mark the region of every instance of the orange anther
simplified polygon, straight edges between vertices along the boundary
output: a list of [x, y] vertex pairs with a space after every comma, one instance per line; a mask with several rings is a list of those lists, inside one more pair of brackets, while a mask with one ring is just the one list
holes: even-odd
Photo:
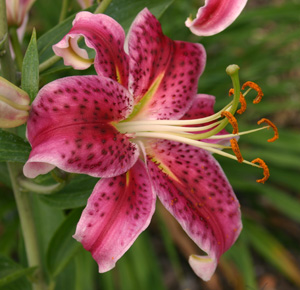
[[239, 101], [240, 101], [241, 107], [238, 111], [237, 109], [237, 113], [240, 114], [244, 113], [247, 107], [247, 104], [244, 96], [241, 92], [240, 94]]
[[[245, 112], [247, 105], [244, 95], [240, 92], [239, 101], [241, 105], [241, 108], [238, 110], [237, 111], [238, 114], [241, 114]], [[234, 90], [232, 87], [229, 91], [229, 96], [230, 96], [234, 94]]]
[[273, 142], [279, 138], [279, 135], [277, 127], [268, 119], [264, 118], [263, 118], [256, 123], [259, 125], [264, 122], [268, 124], [274, 131], [274, 137], [271, 138], [266, 141], [271, 142]]
[[251, 161], [253, 163], [258, 163], [263, 170], [264, 176], [262, 179], [255, 180], [259, 183], [263, 183], [268, 179], [270, 175], [268, 167], [265, 162], [261, 159], [259, 158], [257, 158]]
[[244, 90], [247, 86], [257, 91], [258, 95], [256, 97], [253, 101], [254, 104], [256, 104], [260, 102], [264, 94], [263, 94], [262, 90], [256, 83], [249, 81], [248, 81], [244, 83], [242, 87], [242, 90]]
[[238, 132], [238, 124], [236, 118], [228, 111], [223, 111], [221, 114], [222, 117], [226, 117], [232, 126], [233, 127], [233, 131], [232, 134], [238, 134], [239, 130]]
[[234, 139], [230, 139], [231, 146], [233, 151], [237, 158], [237, 161], [240, 163], [242, 163], [244, 159], [243, 158], [240, 151], [237, 140], [233, 138]]

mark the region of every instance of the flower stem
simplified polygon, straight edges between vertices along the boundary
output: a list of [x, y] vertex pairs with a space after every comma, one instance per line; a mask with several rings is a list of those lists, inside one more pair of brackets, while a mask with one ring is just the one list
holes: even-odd
[[20, 43], [18, 37], [17, 33], [16, 28], [10, 28], [10, 32], [11, 42], [15, 55], [16, 63], [19, 71], [22, 71], [23, 55]]
[[36, 229], [34, 220], [32, 207], [31, 205], [30, 196], [28, 192], [21, 192], [20, 188], [17, 181], [18, 176], [22, 173], [22, 165], [15, 163], [9, 163], [7, 164], [11, 180], [18, 211], [22, 230], [28, 262], [28, 267], [38, 266], [36, 274], [33, 281], [33, 290], [46, 290], [46, 284], [44, 280], [43, 274], [40, 267], [41, 263], [41, 259], [38, 245]]
[[0, 41], [1, 45], [0, 50], [0, 54], [1, 74], [2, 76], [13, 83], [15, 83], [16, 77], [16, 72], [14, 64], [11, 57], [10, 52], [8, 41], [8, 30], [6, 16], [6, 1], [4, 0], [0, 0]]
[[63, 0], [62, 3], [61, 14], [60, 12], [59, 23], [60, 23], [66, 18], [67, 12], [69, 1], [70, 0]]
[[54, 55], [39, 65], [39, 71], [40, 73], [46, 70], [62, 58], [56, 55]]
[[94, 13], [95, 14], [103, 13], [109, 5], [110, 4], [112, 0], [99, 0], [101, 1], [97, 1], [99, 2], [99, 6], [96, 9]]
[[[39, 250], [36, 229], [33, 216], [33, 212], [30, 200], [30, 197], [28, 193], [21, 192], [20, 187], [17, 181], [18, 176], [22, 173], [22, 165], [17, 163], [9, 162], [7, 164], [15, 198], [19, 215], [25, 246], [29, 267], [34, 266], [38, 266], [33, 283], [33, 290], [46, 290], [46, 285], [41, 268], [41, 258]], [[6, 13], [6, 0], [0, 0], [0, 41], [1, 45], [0, 50], [0, 60], [2, 76], [14, 84], [16, 80], [16, 72], [14, 64], [11, 57], [7, 38], [8, 32]]]

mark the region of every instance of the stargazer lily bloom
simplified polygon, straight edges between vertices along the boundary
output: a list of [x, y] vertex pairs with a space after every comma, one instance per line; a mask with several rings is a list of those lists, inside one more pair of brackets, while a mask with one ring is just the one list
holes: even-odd
[[6, 4], [7, 18], [8, 26], [12, 26], [19, 27], [21, 26], [26, 16], [26, 15], [36, 0], [6, 0]]
[[27, 93], [5, 79], [0, 76], [0, 128], [11, 128], [19, 126], [25, 123], [29, 116], [29, 112], [30, 108], [29, 103], [30, 103], [30, 99]]
[[185, 21], [186, 26], [190, 28], [191, 32], [199, 36], [208, 36], [216, 34], [222, 31], [228, 27], [239, 15], [244, 8], [248, 0], [206, 0], [204, 6], [200, 7], [194, 20], [190, 17]]
[[106, 15], [81, 12], [75, 18], [72, 29], [54, 48], [55, 53], [63, 57], [66, 64], [78, 69], [85, 69], [94, 61], [89, 59], [86, 51], [78, 47], [77, 40], [83, 37], [87, 46], [96, 51], [94, 64], [97, 75], [65, 77], [52, 82], [43, 87], [33, 103], [26, 134], [33, 149], [24, 168], [24, 175], [31, 178], [48, 172], [57, 167], [68, 172], [82, 173], [101, 178], [94, 188], [80, 219], [74, 236], [92, 255], [99, 265], [99, 272], [104, 272], [114, 268], [116, 262], [128, 249], [139, 235], [149, 224], [155, 208], [156, 195], [192, 239], [207, 255], [192, 255], [189, 261], [196, 274], [207, 281], [215, 271], [220, 256], [233, 245], [242, 228], [238, 201], [223, 171], [211, 153], [217, 153], [237, 160], [237, 156], [221, 151], [233, 140], [234, 153], [239, 156], [237, 144], [238, 133], [228, 134], [223, 130], [229, 121], [236, 127], [233, 117], [239, 101], [240, 91], [236, 65], [227, 70], [234, 81], [234, 99], [220, 112], [213, 113], [214, 97], [197, 93], [198, 80], [205, 66], [206, 54], [202, 45], [179, 41], [173, 41], [163, 34], [159, 21], [145, 8], [135, 19], [125, 40], [125, 33], [118, 23]]

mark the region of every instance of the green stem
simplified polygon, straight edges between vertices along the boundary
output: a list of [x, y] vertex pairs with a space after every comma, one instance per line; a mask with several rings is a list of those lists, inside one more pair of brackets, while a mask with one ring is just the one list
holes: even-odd
[[4, 0], [0, 0], [0, 42], [1, 44], [0, 53], [1, 75], [8, 80], [13, 83], [15, 83], [16, 79], [16, 72], [14, 64], [11, 57], [10, 52], [8, 40], [8, 31], [6, 15], [6, 1]]
[[59, 23], [60, 23], [66, 18], [67, 12], [69, 1], [70, 0], [63, 0], [62, 5], [61, 11], [59, 19]]
[[33, 285], [33, 290], [45, 290], [46, 286], [43, 275], [40, 265], [42, 264], [38, 245], [36, 229], [34, 220], [32, 207], [31, 205], [30, 196], [28, 192], [21, 192], [20, 187], [17, 181], [18, 177], [22, 171], [22, 165], [15, 163], [9, 163], [7, 164], [14, 193], [20, 220], [25, 246], [28, 262], [28, 267], [38, 266], [38, 269], [34, 278]]
[[94, 10], [94, 14], [96, 14], [103, 13], [107, 8], [111, 2], [113, 0], [102, 0], [98, 1], [99, 3], [99, 4], [95, 11]]
[[[41, 270], [41, 258], [38, 245], [35, 223], [34, 224], [33, 212], [30, 200], [30, 197], [28, 193], [21, 192], [20, 187], [17, 181], [18, 176], [22, 173], [22, 165], [17, 163], [7, 163], [8, 168], [13, 190], [19, 215], [21, 227], [24, 239], [25, 247], [29, 266], [38, 266], [33, 284], [33, 290], [45, 290], [46, 286], [42, 271]], [[6, 13], [6, 0], [0, 0], [0, 43], [3, 44], [0, 49], [0, 61], [2, 73], [2, 76], [14, 84], [16, 80], [16, 70], [10, 54], [9, 46], [7, 38], [8, 32]]]
[[51, 57], [39, 65], [39, 71], [40, 73], [46, 70], [53, 65], [62, 58], [56, 55], [55, 55]]
[[61, 189], [65, 186], [65, 183], [59, 183], [48, 185], [42, 185], [36, 184], [33, 182], [23, 177], [20, 177], [18, 180], [19, 184], [22, 188], [35, 193], [47, 195], [47, 194], [51, 194]]
[[15, 55], [16, 63], [19, 71], [22, 71], [23, 55], [20, 43], [18, 37], [16, 28], [10, 28], [10, 32], [11, 42]]

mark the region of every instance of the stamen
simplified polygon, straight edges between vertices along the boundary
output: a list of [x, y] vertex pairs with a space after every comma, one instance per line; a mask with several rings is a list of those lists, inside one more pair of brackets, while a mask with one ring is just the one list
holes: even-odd
[[238, 129], [238, 124], [236, 118], [228, 111], [223, 111], [221, 114], [222, 117], [226, 117], [232, 126], [233, 127], [233, 131], [232, 134], [238, 134], [239, 130]]
[[269, 177], [270, 175], [268, 167], [265, 162], [261, 159], [259, 158], [257, 158], [251, 161], [253, 164], [258, 163], [263, 170], [264, 177], [261, 179], [255, 180], [259, 183], [265, 183], [265, 182]]
[[266, 141], [271, 142], [273, 142], [279, 138], [279, 135], [277, 127], [268, 119], [264, 118], [263, 118], [256, 123], [259, 125], [264, 122], [268, 124], [270, 128], [271, 127], [274, 131], [274, 137], [271, 138]]
[[241, 108], [238, 110], [237, 111], [238, 114], [240, 114], [244, 113], [247, 107], [247, 104], [243, 94], [241, 93], [240, 92], [240, 96], [239, 100], [241, 105]]
[[253, 101], [254, 104], [256, 104], [260, 102], [264, 94], [263, 94], [262, 90], [256, 83], [249, 81], [248, 81], [244, 83], [242, 87], [242, 90], [244, 90], [247, 86], [255, 90], [256, 92], [257, 90], [258, 95], [256, 97]]
[[[240, 91], [239, 101], [241, 105], [241, 108], [238, 110], [237, 111], [238, 114], [240, 114], [244, 113], [247, 107], [247, 104], [244, 96]], [[229, 96], [233, 95], [234, 94], [234, 90], [232, 87], [229, 91]]]
[[265, 126], [263, 127], [254, 129], [240, 132], [239, 133], [234, 135], [232, 134], [228, 134], [216, 135], [208, 137], [207, 139], [219, 139], [232, 138], [236, 136], [236, 135], [240, 136], [253, 133], [256, 132], [266, 129], [270, 128], [268, 127], [270, 126]]
[[242, 163], [244, 159], [243, 158], [240, 151], [237, 140], [234, 138], [232, 139], [230, 139], [231, 146], [234, 153], [237, 158], [237, 161], [240, 163]]

